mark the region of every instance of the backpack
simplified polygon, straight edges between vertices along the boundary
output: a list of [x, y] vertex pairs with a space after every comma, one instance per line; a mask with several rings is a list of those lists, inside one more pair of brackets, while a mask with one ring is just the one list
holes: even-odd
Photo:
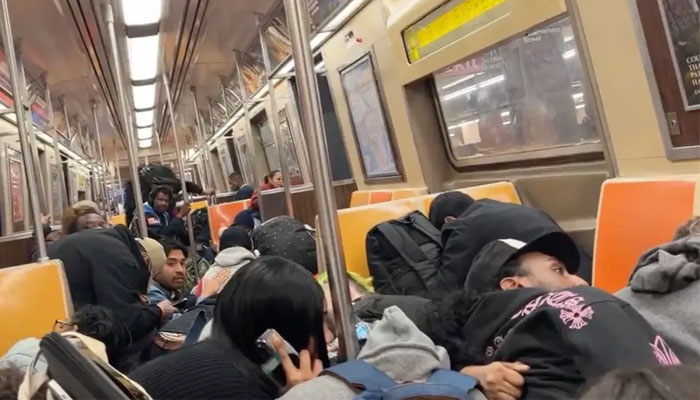
[[398, 383], [373, 366], [363, 361], [355, 360], [336, 365], [325, 370], [321, 375], [329, 375], [343, 381], [349, 386], [358, 391], [355, 400], [393, 400], [426, 398], [435, 399], [469, 399], [469, 391], [476, 388], [477, 383], [476, 379], [458, 372], [445, 369], [435, 369], [426, 382], [418, 382]]
[[440, 233], [420, 211], [414, 211], [402, 217], [378, 224], [367, 233], [366, 246], [370, 274], [372, 275], [375, 291], [380, 294], [425, 296], [429, 293], [436, 281], [436, 275], [442, 249]]

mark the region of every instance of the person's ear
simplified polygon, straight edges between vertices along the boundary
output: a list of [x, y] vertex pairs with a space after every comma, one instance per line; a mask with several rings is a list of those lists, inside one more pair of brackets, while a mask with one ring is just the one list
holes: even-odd
[[516, 277], [507, 277], [503, 278], [500, 282], [500, 288], [503, 290], [509, 290], [516, 289], [521, 286], [520, 285]]
[[457, 218], [453, 216], [446, 216], [444, 220], [445, 223], [452, 222], [450, 221], [455, 221]]

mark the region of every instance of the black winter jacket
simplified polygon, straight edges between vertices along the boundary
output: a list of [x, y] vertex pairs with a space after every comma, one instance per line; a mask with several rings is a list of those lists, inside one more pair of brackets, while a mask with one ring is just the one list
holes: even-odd
[[523, 374], [525, 381], [522, 399], [549, 399], [574, 398], [586, 383], [614, 369], [623, 368], [641, 368], [658, 365], [672, 365], [680, 363], [673, 351], [641, 315], [628, 304], [609, 294], [591, 287], [577, 287], [557, 292], [546, 292], [540, 289], [522, 289], [487, 293], [471, 304], [458, 334], [465, 345], [460, 355], [450, 350], [453, 367], [458, 369], [467, 365], [484, 364], [496, 361], [522, 362], [530, 366], [530, 370]]
[[138, 341], [159, 326], [161, 311], [156, 305], [147, 305], [141, 302], [140, 295], [147, 292], [149, 272], [135, 240], [125, 227], [121, 225], [110, 229], [91, 229], [69, 235], [52, 244], [49, 249], [50, 258], [59, 259], [63, 262], [75, 310], [87, 304], [93, 304], [105, 307], [113, 311], [116, 317], [122, 321], [130, 333], [133, 342]]
[[[440, 266], [438, 270], [438, 282], [446, 290], [462, 288], [472, 262], [481, 249], [491, 241], [510, 238], [519, 240], [527, 243], [547, 233], [563, 231], [556, 222], [545, 212], [525, 206], [502, 202], [490, 199], [481, 199], [473, 203], [458, 219], [446, 223], [442, 229], [443, 249]], [[581, 264], [579, 274], [585, 279], [590, 281], [590, 257], [582, 253]]]

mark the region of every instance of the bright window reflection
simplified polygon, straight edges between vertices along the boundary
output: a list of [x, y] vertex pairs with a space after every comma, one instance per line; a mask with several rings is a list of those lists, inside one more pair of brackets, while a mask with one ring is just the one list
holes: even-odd
[[457, 160], [600, 142], [592, 111], [586, 103], [587, 98], [582, 85], [583, 73], [569, 20], [565, 18], [519, 37], [497, 47], [464, 59], [434, 74], [435, 84], [441, 109], [448, 133], [451, 151]]

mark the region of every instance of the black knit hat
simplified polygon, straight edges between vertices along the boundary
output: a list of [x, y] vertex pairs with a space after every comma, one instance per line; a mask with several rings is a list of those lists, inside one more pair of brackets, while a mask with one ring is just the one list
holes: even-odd
[[231, 247], [243, 247], [248, 250], [252, 250], [252, 240], [248, 232], [243, 227], [237, 226], [231, 226], [225, 230], [221, 235], [220, 240], [219, 251], [221, 251]]
[[449, 216], [457, 218], [470, 206], [474, 203], [474, 199], [470, 196], [464, 193], [457, 191], [452, 191], [439, 194], [432, 202], [429, 211], [429, 217], [430, 221], [436, 228], [441, 229], [445, 222], [445, 218]]
[[281, 257], [299, 264], [314, 274], [318, 272], [316, 256], [316, 245], [315, 238], [311, 229], [299, 221], [287, 216], [279, 216], [265, 222], [264, 224], [255, 229], [253, 235], [256, 248], [260, 253], [260, 255], [268, 255]]

